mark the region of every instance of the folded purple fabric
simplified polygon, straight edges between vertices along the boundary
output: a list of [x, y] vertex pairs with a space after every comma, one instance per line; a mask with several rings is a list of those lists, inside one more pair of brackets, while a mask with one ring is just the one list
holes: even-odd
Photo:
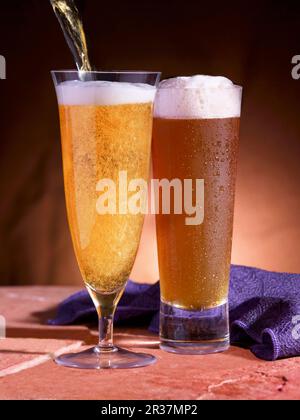
[[[300, 275], [268, 272], [263, 270], [240, 266], [231, 266], [229, 305], [230, 311], [231, 340], [232, 344], [250, 349], [257, 357], [268, 361], [300, 355]], [[116, 325], [143, 325], [148, 327], [150, 331], [157, 333], [159, 326], [159, 316], [160, 296], [159, 283], [152, 285], [140, 285], [129, 281], [124, 294], [118, 306], [115, 319]], [[49, 321], [49, 325], [67, 325], [75, 323], [97, 321], [97, 315], [91, 299], [86, 291], [82, 291], [70, 297], [59, 305], [57, 316], [54, 320]]]

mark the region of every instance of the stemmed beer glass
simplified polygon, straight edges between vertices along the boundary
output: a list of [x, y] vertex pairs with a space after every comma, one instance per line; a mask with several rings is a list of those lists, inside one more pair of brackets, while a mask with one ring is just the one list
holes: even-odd
[[154, 363], [156, 359], [151, 355], [132, 352], [113, 346], [113, 317], [134, 263], [140, 239], [144, 217], [143, 212], [129, 211], [128, 201], [131, 197], [124, 193], [124, 184], [121, 194], [121, 183], [139, 180], [147, 183], [149, 174], [153, 111], [153, 105], [160, 74], [153, 72], [95, 72], [55, 71], [51, 73], [55, 84], [59, 107], [66, 202], [69, 224], [76, 256], [84, 282], [97, 310], [99, 317], [99, 342], [97, 346], [79, 353], [63, 355], [56, 359], [57, 363], [64, 366], [89, 369], [116, 368], [128, 368], [144, 366]]

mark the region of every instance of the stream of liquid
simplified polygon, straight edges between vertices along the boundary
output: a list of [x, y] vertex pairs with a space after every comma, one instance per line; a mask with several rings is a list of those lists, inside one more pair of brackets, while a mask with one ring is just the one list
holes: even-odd
[[58, 19], [68, 45], [72, 53], [77, 67], [79, 71], [91, 71], [92, 69], [89, 58], [85, 33], [80, 15], [75, 3], [74, 0], [49, 0]]

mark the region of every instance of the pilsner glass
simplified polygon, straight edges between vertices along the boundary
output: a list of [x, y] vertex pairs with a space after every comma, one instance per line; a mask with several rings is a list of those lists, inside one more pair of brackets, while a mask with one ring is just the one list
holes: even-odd
[[187, 214], [161, 213], [156, 216], [161, 292], [160, 332], [161, 348], [169, 352], [193, 354], [202, 354], [223, 351], [229, 347], [228, 291], [230, 268], [235, 186], [239, 136], [240, 112], [242, 88], [234, 85], [228, 79], [205, 76], [195, 76], [190, 78], [177, 78], [162, 82], [158, 91], [156, 101], [153, 134], [153, 162], [155, 179], [180, 180], [184, 186], [184, 180], [192, 180], [194, 193], [197, 180], [204, 181], [203, 208], [204, 218], [193, 224], [186, 224]]
[[[154, 363], [156, 359], [151, 355], [130, 352], [113, 346], [113, 317], [134, 263], [140, 239], [144, 217], [142, 212], [129, 212], [127, 205], [127, 191], [120, 195], [120, 174], [125, 174], [128, 183], [137, 179], [148, 182], [150, 160], [153, 112], [153, 104], [160, 73], [144, 72], [93, 72], [58, 71], [52, 72], [58, 100], [61, 130], [65, 192], [68, 217], [75, 253], [84, 282], [97, 310], [99, 317], [99, 345], [80, 353], [63, 355], [56, 359], [57, 363], [65, 366], [90, 369], [115, 368], [128, 368], [144, 366]], [[102, 198], [112, 184], [116, 194]]]

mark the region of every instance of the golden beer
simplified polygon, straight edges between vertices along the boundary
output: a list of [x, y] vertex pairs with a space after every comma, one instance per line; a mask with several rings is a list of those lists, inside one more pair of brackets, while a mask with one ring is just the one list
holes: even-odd
[[234, 195], [237, 161], [239, 130], [239, 118], [209, 119], [182, 119], [154, 118], [153, 145], [154, 177], [172, 179], [204, 179], [205, 186], [204, 209], [204, 222], [200, 225], [188, 227], [185, 223], [186, 214], [157, 215], [157, 231], [161, 289], [161, 298], [164, 303], [186, 309], [206, 309], [216, 307], [225, 303], [227, 299], [230, 263], [233, 219]]
[[[178, 77], [161, 82], [156, 99], [153, 138], [153, 150], [154, 178], [175, 180], [182, 185], [192, 185], [188, 193], [196, 205], [187, 204], [185, 190], [182, 197], [185, 211], [180, 215], [178, 209], [178, 193], [174, 191], [174, 209], [168, 214], [157, 214], [157, 236], [161, 291], [160, 328], [161, 349], [171, 352], [185, 354], [204, 354], [225, 351], [230, 345], [228, 300], [235, 188], [238, 148], [242, 89], [223, 77], [204, 76], [200, 75], [189, 77]], [[193, 207], [201, 210], [200, 217], [196, 216], [191, 224], [186, 215], [192, 216]], [[202, 199], [199, 207], [198, 185], [202, 185], [201, 193]]]
[[60, 105], [61, 136], [62, 142], [65, 190], [69, 223], [76, 255], [83, 278], [86, 284], [101, 293], [112, 293], [123, 288], [131, 271], [136, 256], [143, 224], [143, 215], [121, 214], [98, 214], [96, 206], [99, 195], [96, 186], [101, 179], [110, 179], [118, 185], [119, 171], [127, 171], [128, 180], [140, 178], [148, 181], [151, 143], [152, 121], [152, 103], [141, 103], [103, 106], [99, 105]]

